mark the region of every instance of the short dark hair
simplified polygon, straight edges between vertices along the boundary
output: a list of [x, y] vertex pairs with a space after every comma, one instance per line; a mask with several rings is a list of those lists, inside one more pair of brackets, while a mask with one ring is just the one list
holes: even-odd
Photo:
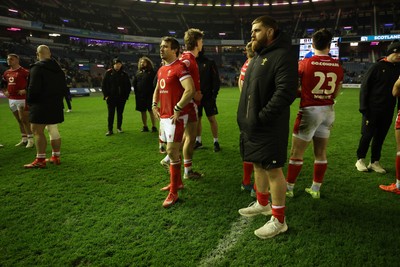
[[180, 45], [177, 39], [171, 36], [166, 36], [161, 38], [162, 41], [170, 43], [171, 47], [171, 49], [175, 50], [175, 49], [177, 50], [176, 55], [177, 56], [179, 56], [180, 49]]
[[252, 25], [258, 23], [263, 23], [261, 24], [265, 27], [272, 28], [274, 31], [274, 37], [275, 39], [278, 34], [279, 28], [277, 21], [271, 17], [267, 15], [262, 16], [258, 17], [252, 22]]
[[315, 49], [319, 50], [323, 50], [329, 47], [331, 47], [330, 46], [333, 36], [331, 32], [324, 28], [315, 32], [312, 36], [312, 38]]

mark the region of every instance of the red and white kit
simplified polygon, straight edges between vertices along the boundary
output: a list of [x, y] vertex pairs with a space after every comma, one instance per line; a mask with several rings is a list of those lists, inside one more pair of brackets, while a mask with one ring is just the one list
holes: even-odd
[[9, 96], [8, 98], [11, 99], [25, 99], [27, 95], [23, 94], [23, 95], [19, 94], [20, 89], [21, 90], [26, 90], [28, 81], [29, 71], [23, 67], [19, 67], [19, 68], [15, 70], [9, 69], [4, 72], [3, 77], [7, 84], [7, 88]]
[[328, 138], [330, 133], [331, 128], [335, 119], [335, 115], [333, 106], [335, 94], [343, 79], [343, 70], [338, 61], [327, 55], [314, 55], [313, 57], [305, 59], [299, 62], [299, 67], [298, 71], [301, 82], [301, 93], [300, 110], [297, 116], [293, 131], [293, 135], [305, 141], [310, 141], [313, 136], [324, 138]]
[[[192, 78], [193, 79], [196, 92], [198, 92], [201, 90], [200, 85], [200, 76], [196, 58], [193, 53], [189, 51], [184, 51], [186, 52], [183, 52], [179, 60], [184, 63], [187, 67]], [[192, 101], [187, 105], [191, 107], [191, 108], [188, 114], [189, 114], [189, 122], [196, 122], [198, 119], [198, 115], [197, 106], [201, 103], [196, 103]]]
[[172, 124], [172, 120], [170, 119], [174, 113], [174, 106], [181, 100], [184, 90], [180, 82], [191, 77], [185, 64], [178, 60], [175, 61], [160, 68], [157, 75], [158, 79], [159, 96], [160, 106], [160, 140], [164, 142], [181, 142], [187, 120], [188, 113], [190, 108], [187, 104], [180, 113], [182, 118], [175, 123], [177, 124]]
[[248, 58], [245, 63], [243, 65], [241, 69], [239, 79], [242, 81], [244, 81], [246, 71], [248, 67], [249, 62]]

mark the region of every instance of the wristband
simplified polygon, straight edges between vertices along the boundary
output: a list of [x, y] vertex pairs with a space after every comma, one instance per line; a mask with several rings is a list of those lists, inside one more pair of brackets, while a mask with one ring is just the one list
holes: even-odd
[[177, 103], [174, 108], [174, 111], [179, 112], [183, 109], [182, 108], [181, 109]]

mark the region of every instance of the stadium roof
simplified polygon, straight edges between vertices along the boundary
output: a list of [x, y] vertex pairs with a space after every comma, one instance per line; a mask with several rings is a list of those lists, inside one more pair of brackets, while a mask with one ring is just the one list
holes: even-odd
[[356, 6], [360, 4], [370, 4], [395, 3], [399, 2], [396, 0], [269, 0], [265, 1], [259, 0], [92, 0], [95, 2], [110, 5], [118, 5], [125, 6], [139, 3], [152, 4], [160, 4], [176, 6], [213, 7], [282, 7], [293, 6], [294, 8], [304, 6], [320, 5], [341, 6]]
[[399, 0], [269, 0], [265, 1], [259, 0], [94, 0], [90, 2], [108, 6], [118, 6], [128, 8], [136, 12], [131, 15], [139, 15], [142, 11], [146, 12], [150, 11], [160, 13], [179, 13], [188, 14], [193, 13], [212, 15], [216, 16], [225, 14], [230, 14], [235, 16], [269, 14], [273, 16], [274, 14], [281, 15], [286, 14], [288, 15], [306, 11], [309, 12], [318, 12], [340, 8], [356, 8], [371, 7], [375, 5], [385, 8], [393, 8], [394, 5], [399, 4]]

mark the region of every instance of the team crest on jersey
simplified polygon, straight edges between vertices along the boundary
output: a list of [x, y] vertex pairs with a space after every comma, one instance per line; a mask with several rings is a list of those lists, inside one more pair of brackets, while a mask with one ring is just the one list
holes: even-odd
[[269, 60], [267, 58], [263, 58], [262, 61], [261, 65], [265, 65], [265, 63]]
[[9, 77], [9, 83], [14, 83], [14, 77], [10, 76], [12, 77]]

